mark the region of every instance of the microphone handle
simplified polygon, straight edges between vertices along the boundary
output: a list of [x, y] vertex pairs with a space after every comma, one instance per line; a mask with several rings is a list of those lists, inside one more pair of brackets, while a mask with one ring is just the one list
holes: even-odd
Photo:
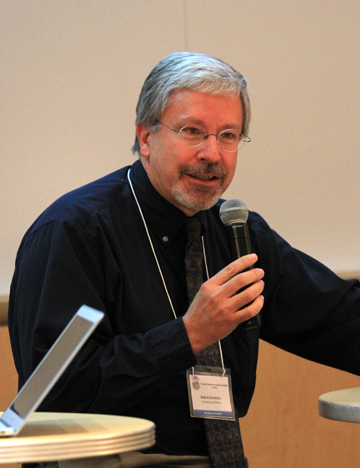
[[[228, 230], [228, 236], [229, 240], [232, 259], [235, 260], [245, 255], [252, 253], [250, 238], [248, 232], [247, 223], [235, 223], [227, 226]], [[250, 329], [257, 328], [261, 327], [261, 317], [260, 313], [250, 319], [245, 321], [241, 323], [241, 326], [246, 329]], [[253, 268], [252, 266], [243, 271], [247, 271]], [[241, 292], [242, 290], [238, 291]]]

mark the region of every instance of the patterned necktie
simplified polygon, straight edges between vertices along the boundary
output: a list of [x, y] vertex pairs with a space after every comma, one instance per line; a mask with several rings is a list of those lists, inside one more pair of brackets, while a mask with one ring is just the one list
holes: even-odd
[[[236, 413], [236, 420], [232, 421], [216, 419], [204, 419], [209, 454], [214, 468], [248, 468], [247, 460], [244, 455], [239, 423], [238, 418]], [[202, 283], [202, 262], [203, 258], [201, 238], [201, 223], [195, 218], [188, 218], [186, 224], [188, 240], [185, 257], [186, 276], [189, 304], [192, 302]], [[218, 343], [215, 343], [196, 355], [197, 364], [205, 366], [222, 367]]]

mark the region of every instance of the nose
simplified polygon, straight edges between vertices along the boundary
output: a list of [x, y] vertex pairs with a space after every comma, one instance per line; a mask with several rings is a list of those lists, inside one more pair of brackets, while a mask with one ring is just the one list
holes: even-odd
[[216, 163], [221, 160], [221, 156], [219, 150], [219, 146], [217, 140], [217, 135], [213, 134], [209, 134], [206, 139], [198, 148], [199, 149], [198, 154], [198, 158], [202, 160], [206, 160], [208, 162], [212, 163]]

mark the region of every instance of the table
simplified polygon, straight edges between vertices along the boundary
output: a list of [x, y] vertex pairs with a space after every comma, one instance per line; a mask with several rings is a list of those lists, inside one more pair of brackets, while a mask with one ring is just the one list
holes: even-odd
[[320, 396], [318, 401], [319, 415], [325, 418], [334, 420], [347, 422], [360, 423], [360, 387], [353, 388], [335, 391], [324, 394]]
[[67, 460], [107, 455], [144, 449], [155, 444], [155, 425], [150, 421], [142, 419], [119, 416], [88, 414], [58, 413], [49, 413], [35, 412], [18, 435], [14, 437], [0, 438], [0, 463], [16, 463], [50, 461]]

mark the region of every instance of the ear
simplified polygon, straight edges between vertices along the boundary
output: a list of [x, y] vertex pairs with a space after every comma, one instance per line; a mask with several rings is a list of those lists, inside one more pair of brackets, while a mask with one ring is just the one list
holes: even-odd
[[137, 123], [136, 126], [136, 132], [139, 143], [140, 149], [140, 153], [143, 157], [148, 158], [149, 158], [150, 154], [150, 146], [149, 142], [150, 132], [147, 126], [139, 123]]

